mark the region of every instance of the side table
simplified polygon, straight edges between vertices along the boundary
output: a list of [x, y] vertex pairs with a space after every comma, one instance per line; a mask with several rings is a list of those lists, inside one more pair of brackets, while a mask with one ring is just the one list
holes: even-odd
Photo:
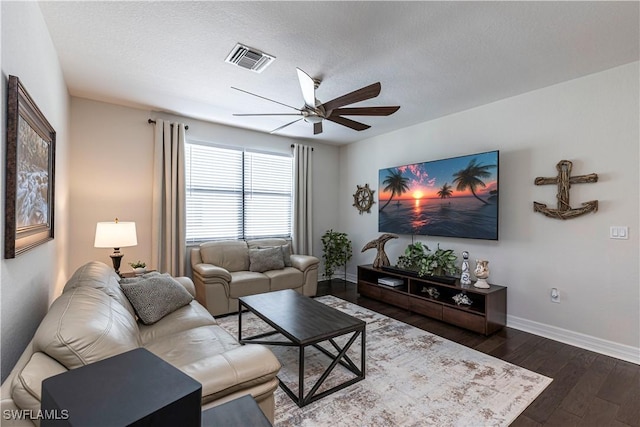
[[249, 394], [225, 403], [202, 412], [202, 427], [218, 427], [222, 426], [227, 427], [272, 427], [272, 425], [254, 400]]
[[[120, 273], [120, 277], [123, 278], [131, 278], [140, 277], [142, 276], [138, 276], [134, 271], [128, 271], [130, 272]], [[144, 273], [156, 272], [158, 270], [148, 270]]]
[[41, 408], [44, 413], [64, 415], [41, 420], [41, 426], [155, 426], [200, 426], [202, 388], [201, 384], [146, 349], [139, 348], [45, 379], [42, 384], [42, 397]]

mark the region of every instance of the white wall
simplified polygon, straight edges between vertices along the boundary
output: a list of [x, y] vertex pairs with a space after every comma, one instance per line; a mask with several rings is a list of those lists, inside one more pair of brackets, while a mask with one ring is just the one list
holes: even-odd
[[[340, 228], [348, 232], [354, 243], [354, 257], [347, 270], [353, 275], [358, 264], [371, 263], [375, 255], [372, 251], [358, 252], [364, 244], [378, 235], [378, 210], [361, 216], [351, 204], [356, 185], [367, 183], [377, 190], [379, 169], [399, 165], [499, 149], [500, 153], [500, 238], [497, 242], [466, 239], [423, 237], [418, 238], [433, 248], [438, 242], [445, 248], [469, 251], [471, 259], [482, 258], [490, 260], [490, 282], [508, 286], [508, 325], [640, 363], [639, 272], [639, 101], [638, 62], [542, 89], [345, 146], [341, 149]], [[532, 201], [539, 201], [555, 207], [556, 188], [552, 186], [534, 186], [533, 181], [536, 176], [556, 176], [555, 164], [563, 158], [573, 161], [573, 174], [598, 173], [599, 183], [572, 185], [570, 203], [577, 208], [582, 201], [599, 200], [599, 212], [566, 221], [554, 220], [532, 211]], [[387, 243], [387, 252], [393, 264], [410, 241], [409, 235]], [[608, 235], [610, 225], [629, 225], [630, 240], [611, 240]], [[562, 297], [559, 304], [550, 303], [551, 287], [558, 288]]]
[[[124, 253], [122, 271], [131, 270], [127, 263], [137, 259], [149, 261], [151, 256], [151, 209], [153, 134], [154, 127], [146, 122], [150, 117], [182, 122], [188, 125], [187, 138], [249, 148], [257, 148], [275, 152], [290, 153], [293, 139], [250, 131], [162, 113], [113, 105], [74, 97], [71, 102], [71, 194], [71, 219], [69, 267], [71, 271], [90, 260], [100, 260], [109, 264], [110, 250], [93, 248], [96, 222], [113, 220], [116, 216], [122, 220], [135, 221], [138, 235], [138, 246], [121, 249]], [[314, 204], [317, 208], [314, 218], [315, 254], [321, 256], [320, 235], [339, 221], [336, 207], [337, 198], [339, 153], [338, 147], [320, 144], [308, 143], [314, 147]]]
[[[56, 131], [55, 217], [55, 239], [10, 260], [0, 259], [1, 319], [1, 353], [2, 381], [6, 377], [31, 338], [52, 300], [59, 294], [67, 276], [68, 200], [68, 144], [69, 98], [56, 53], [37, 3], [33, 2], [1, 2], [2, 55], [1, 116], [0, 134], [2, 140], [0, 153], [2, 192], [4, 196], [6, 129], [6, 91], [9, 74], [17, 76], [43, 113]], [[0, 217], [4, 219], [4, 200]], [[0, 232], [4, 243], [4, 224]]]

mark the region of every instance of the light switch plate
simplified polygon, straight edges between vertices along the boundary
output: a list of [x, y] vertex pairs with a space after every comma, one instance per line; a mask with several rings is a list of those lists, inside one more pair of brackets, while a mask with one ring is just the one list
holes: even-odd
[[628, 227], [626, 226], [611, 226], [610, 229], [610, 239], [628, 239]]

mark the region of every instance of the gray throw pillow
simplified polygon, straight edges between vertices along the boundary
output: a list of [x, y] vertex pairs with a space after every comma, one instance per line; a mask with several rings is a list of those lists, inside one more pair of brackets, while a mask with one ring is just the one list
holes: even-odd
[[284, 262], [282, 249], [279, 247], [271, 247], [273, 248], [255, 249], [249, 249], [250, 267], [250, 271], [255, 272], [263, 272], [271, 270], [284, 269]]
[[192, 295], [178, 282], [168, 274], [160, 274], [138, 280], [131, 283], [121, 283], [122, 289], [134, 308], [136, 313], [142, 322], [147, 325], [153, 324], [161, 319], [165, 316], [190, 303], [193, 299]]
[[283, 257], [284, 263], [286, 267], [290, 267], [292, 266], [291, 259], [291, 248], [289, 244], [287, 244], [280, 246], [280, 247], [283, 253]]
[[286, 245], [276, 246], [259, 246], [258, 249], [276, 248], [280, 248], [282, 251], [283, 259], [285, 268], [286, 267], [290, 267], [292, 266], [291, 259], [291, 248], [289, 244], [284, 244]]

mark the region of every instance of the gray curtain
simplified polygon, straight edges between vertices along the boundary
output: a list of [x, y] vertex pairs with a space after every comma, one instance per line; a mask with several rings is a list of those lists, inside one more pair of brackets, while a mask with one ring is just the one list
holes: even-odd
[[298, 144], [293, 144], [294, 158], [294, 201], [293, 224], [293, 231], [292, 242], [294, 253], [306, 255], [312, 255], [313, 249], [312, 197], [312, 178], [313, 148], [311, 147]]
[[169, 273], [174, 276], [183, 276], [185, 272], [186, 230], [185, 173], [185, 125], [156, 119], [154, 145], [153, 199], [152, 218], [152, 261], [158, 271]]

